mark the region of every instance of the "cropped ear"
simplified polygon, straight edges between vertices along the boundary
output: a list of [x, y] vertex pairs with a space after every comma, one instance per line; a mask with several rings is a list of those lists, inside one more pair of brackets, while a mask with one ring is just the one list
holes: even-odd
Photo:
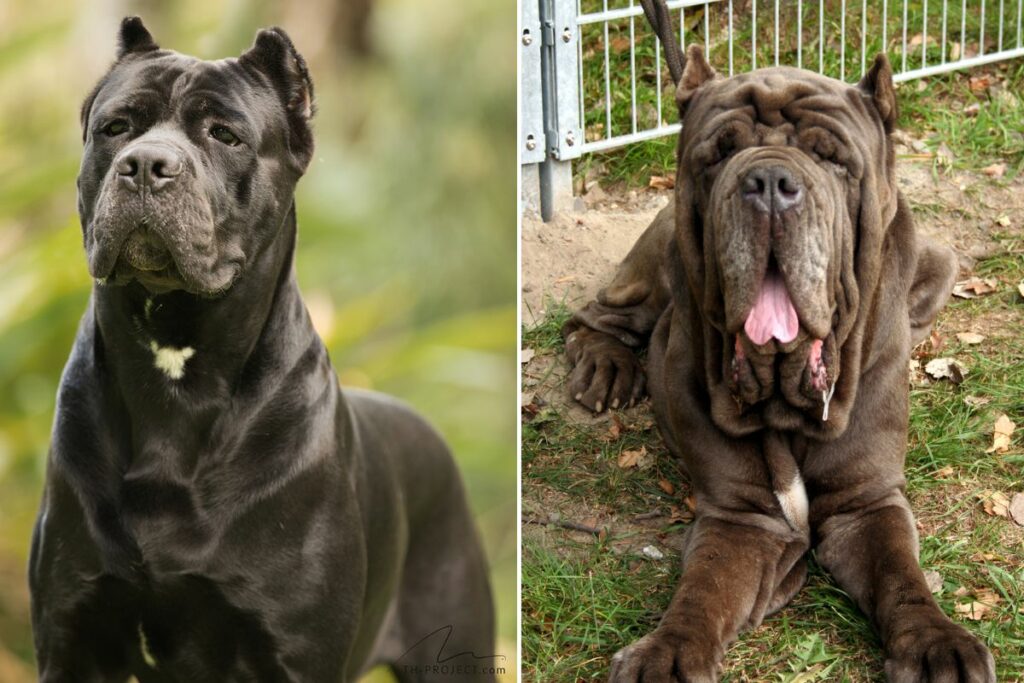
[[141, 18], [137, 16], [131, 16], [123, 19], [120, 28], [118, 40], [117, 59], [119, 60], [132, 53], [148, 52], [158, 50], [158, 46], [149, 32], [144, 25]]
[[858, 87], [870, 97], [881, 118], [886, 132], [893, 132], [898, 114], [897, 102], [894, 88], [892, 68], [885, 53], [878, 53], [870, 69], [861, 80]]
[[926, 338], [938, 313], [947, 302], [951, 294], [957, 272], [957, 258], [950, 248], [920, 238], [918, 256], [912, 285], [908, 294], [908, 305], [911, 329], [911, 344], [915, 346]]
[[700, 45], [692, 44], [688, 49], [682, 74], [676, 90], [676, 99], [681, 114], [701, 86], [715, 78], [717, 73], [706, 60], [703, 49]]
[[312, 156], [313, 140], [310, 121], [315, 111], [313, 86], [305, 61], [295, 48], [286, 32], [276, 26], [258, 31], [253, 47], [240, 56], [240, 62], [265, 76], [279, 96], [288, 117], [290, 135], [289, 144], [300, 166], [300, 171], [304, 171]]

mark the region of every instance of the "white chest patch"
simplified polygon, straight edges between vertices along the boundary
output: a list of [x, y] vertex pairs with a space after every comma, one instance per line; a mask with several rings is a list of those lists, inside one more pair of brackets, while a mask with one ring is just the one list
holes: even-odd
[[795, 477], [787, 488], [783, 491], [776, 491], [775, 493], [786, 519], [793, 528], [801, 530], [807, 529], [808, 523], [808, 501], [805, 488], [800, 474], [796, 473]]
[[185, 364], [195, 354], [195, 350], [191, 347], [178, 348], [174, 347], [161, 347], [154, 341], [150, 341], [150, 348], [154, 356], [154, 366], [165, 374], [170, 379], [177, 380], [183, 378]]

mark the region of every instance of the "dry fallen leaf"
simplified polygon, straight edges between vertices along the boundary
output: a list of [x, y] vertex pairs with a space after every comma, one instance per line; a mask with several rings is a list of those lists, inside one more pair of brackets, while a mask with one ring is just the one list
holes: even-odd
[[669, 495], [673, 495], [675, 491], [675, 487], [672, 483], [665, 479], [660, 479], [658, 483], [659, 488], [665, 493]]
[[977, 407], [985, 405], [991, 402], [991, 397], [982, 397], [969, 395], [964, 398], [964, 403], [972, 407]]
[[667, 190], [673, 189], [675, 186], [675, 179], [671, 176], [662, 176], [654, 175], [650, 177], [649, 183], [649, 187], [658, 189]]
[[988, 278], [984, 279], [976, 277], [972, 277], [968, 279], [958, 282], [954, 285], [953, 295], [960, 298], [970, 299], [997, 291], [998, 280], [992, 278]]
[[695, 513], [696, 511], [696, 502], [694, 496], [687, 496], [683, 501], [689, 511]]
[[1010, 227], [1011, 223], [1010, 218], [1006, 215], [1001, 215], [996, 218], [994, 222], [999, 226], [1005, 228]]
[[1024, 297], [1024, 281], [1022, 281], [1018, 286], [1018, 291], [1021, 296]]
[[969, 88], [973, 93], [978, 94], [985, 92], [992, 83], [992, 76], [989, 74], [983, 73], [969, 78]]
[[991, 610], [991, 606], [978, 601], [974, 601], [967, 603], [963, 603], [955, 605], [955, 612], [963, 616], [968, 619], [978, 621], [984, 619], [987, 613]]
[[1001, 413], [995, 422], [993, 430], [993, 445], [984, 452], [989, 453], [1005, 453], [1009, 449], [1011, 437], [1015, 429], [1015, 423], [1010, 420], [1008, 416]]
[[1009, 514], [1011, 519], [1019, 526], [1024, 526], [1024, 493], [1018, 493], [1013, 494], [1009, 507]]
[[951, 466], [946, 466], [936, 471], [933, 476], [936, 478], [947, 478], [951, 477], [954, 473], [954, 468]]
[[982, 169], [982, 173], [993, 178], [1001, 178], [1004, 176], [1006, 169], [1006, 163], [995, 163]]
[[925, 372], [934, 379], [948, 379], [955, 384], [959, 384], [963, 382], [963, 378], [967, 374], [967, 370], [958, 363], [954, 358], [934, 358], [925, 365]]
[[529, 348], [525, 348], [520, 350], [520, 363], [523, 364], [527, 363], [534, 357], [535, 353], [534, 349]]
[[669, 524], [682, 523], [688, 523], [694, 519], [694, 513], [690, 510], [674, 505], [670, 506]]
[[972, 117], [977, 116], [980, 112], [980, 104], [976, 102], [971, 104], [964, 108], [963, 114], [968, 117]]
[[625, 469], [633, 467], [642, 470], [646, 469], [653, 465], [654, 460], [652, 455], [647, 452], [645, 447], [641, 446], [640, 450], [627, 450], [622, 452], [619, 457], [618, 462], [619, 467]]
[[964, 332], [955, 334], [957, 338], [962, 344], [971, 345], [979, 344], [984, 341], [985, 337], [980, 334], [972, 332]]
[[929, 590], [932, 594], [936, 594], [940, 592], [942, 588], [942, 579], [940, 573], [934, 570], [928, 570], [923, 573]]
[[986, 514], [993, 516], [1008, 517], [1010, 501], [1004, 493], [997, 491], [985, 490], [978, 495], [981, 499], [983, 508]]

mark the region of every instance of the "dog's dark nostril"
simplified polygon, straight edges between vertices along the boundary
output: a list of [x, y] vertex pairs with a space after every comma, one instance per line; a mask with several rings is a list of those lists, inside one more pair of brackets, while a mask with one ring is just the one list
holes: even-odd
[[767, 166], [753, 169], [746, 174], [741, 184], [742, 195], [757, 211], [765, 213], [772, 212], [778, 213], [792, 208], [802, 201], [803, 190], [802, 185], [796, 177], [786, 168], [779, 166]]
[[131, 188], [136, 190], [147, 187], [153, 190], [158, 190], [172, 182], [183, 170], [182, 158], [173, 150], [163, 145], [138, 145], [121, 155], [116, 162], [117, 171]]

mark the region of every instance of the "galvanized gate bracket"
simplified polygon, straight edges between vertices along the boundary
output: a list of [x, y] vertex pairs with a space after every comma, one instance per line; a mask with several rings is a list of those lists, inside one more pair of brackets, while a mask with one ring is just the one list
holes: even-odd
[[522, 4], [520, 46], [520, 150], [520, 164], [533, 164], [543, 162], [546, 156], [541, 61], [542, 39], [542, 30], [540, 18], [540, 9], [538, 0], [525, 0]]

